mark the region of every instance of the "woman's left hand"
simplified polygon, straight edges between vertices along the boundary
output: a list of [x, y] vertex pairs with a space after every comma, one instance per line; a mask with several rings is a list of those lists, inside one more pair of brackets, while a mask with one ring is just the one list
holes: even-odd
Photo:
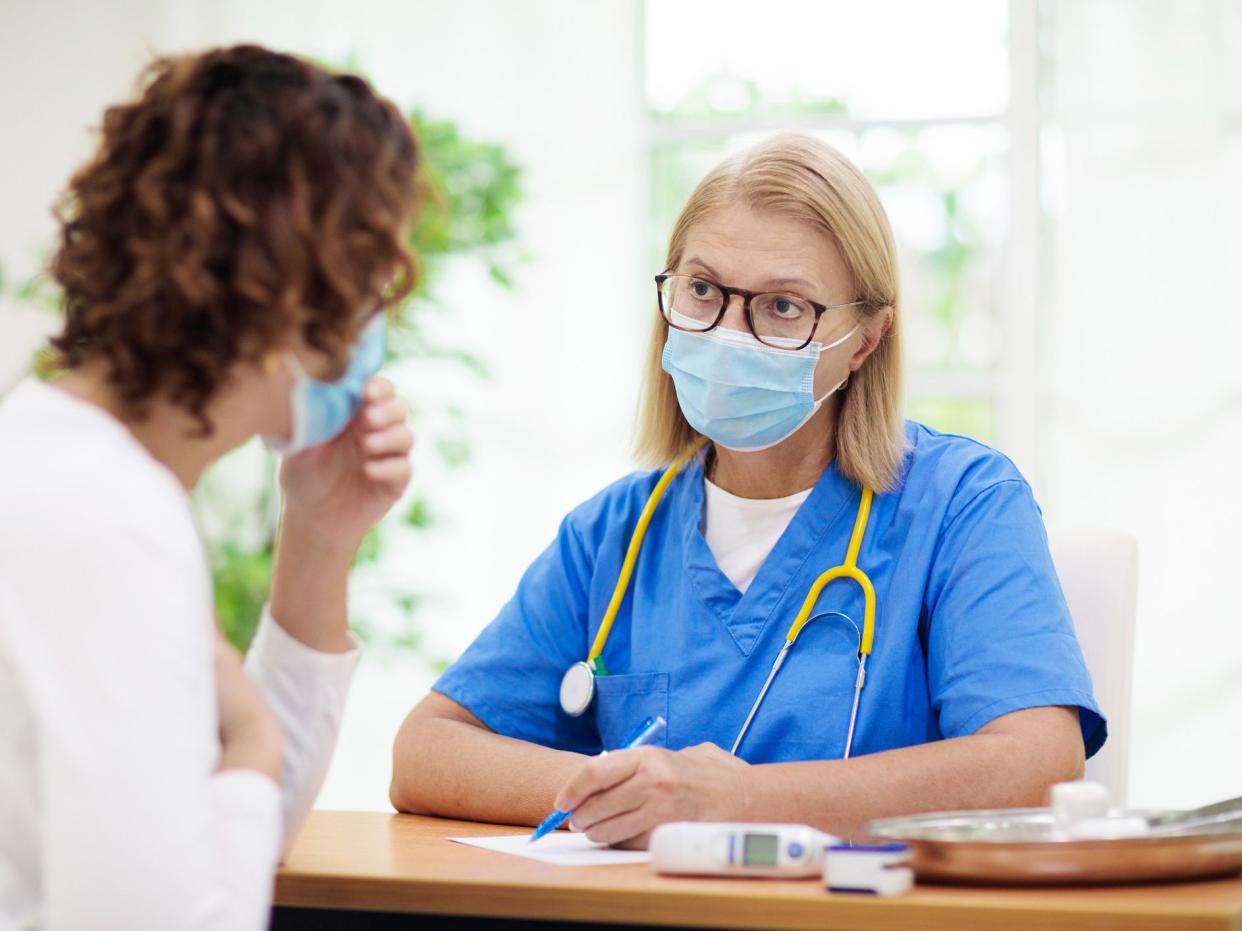
[[369, 529], [394, 505], [406, 488], [411, 478], [410, 452], [415, 438], [407, 422], [408, 412], [404, 403], [396, 396], [391, 382], [375, 377], [365, 385], [363, 406], [342, 434], [330, 442], [284, 459], [280, 478], [285, 497], [285, 531], [295, 524], [299, 533], [312, 535], [319, 543], [353, 553]]
[[646, 848], [652, 828], [670, 821], [738, 820], [744, 817], [747, 793], [746, 777], [750, 766], [715, 745], [706, 743], [675, 752], [651, 746], [609, 753], [586, 762], [559, 793], [554, 806], [559, 810], [573, 810], [571, 829], [585, 833], [594, 842], [639, 849]]

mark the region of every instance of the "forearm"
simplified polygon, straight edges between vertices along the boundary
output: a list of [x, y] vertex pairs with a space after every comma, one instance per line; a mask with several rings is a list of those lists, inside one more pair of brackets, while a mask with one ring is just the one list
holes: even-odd
[[300, 517], [297, 512], [287, 509], [283, 517], [277, 545], [270, 601], [271, 615], [288, 634], [307, 646], [324, 653], [344, 652], [354, 647], [348, 635], [347, 602], [348, 579], [356, 548], [354, 542], [334, 539]]
[[269, 724], [258, 724], [248, 727], [245, 731], [232, 735], [228, 741], [222, 744], [221, 754], [217, 769], [218, 773], [233, 770], [251, 770], [266, 776], [276, 784], [280, 784], [282, 769], [282, 737], [278, 726], [274, 720]]
[[550, 813], [555, 795], [586, 757], [498, 735], [473, 724], [451, 719], [421, 717], [415, 708], [403, 726], [394, 746], [393, 778], [390, 790], [391, 803], [400, 811], [498, 823], [536, 825]]
[[270, 617], [265, 617], [261, 622], [246, 659], [245, 669], [283, 730], [284, 761], [280, 776], [282, 790], [286, 847], [294, 839], [322, 786], [327, 774], [344, 712], [348, 691], [360, 654], [359, 650], [331, 653], [317, 651], [301, 643]]
[[930, 811], [1047, 805], [1049, 787], [1056, 782], [1080, 778], [1082, 769], [1081, 743], [1033, 741], [1013, 733], [982, 733], [843, 760], [754, 765], [746, 774], [744, 799], [739, 800], [739, 816], [749, 820], [806, 823], [845, 838], [864, 838], [864, 825], [872, 819]]

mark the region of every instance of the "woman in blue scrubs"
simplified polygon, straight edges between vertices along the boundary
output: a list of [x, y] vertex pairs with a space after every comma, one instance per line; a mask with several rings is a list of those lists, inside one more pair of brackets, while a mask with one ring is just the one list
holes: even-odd
[[[843, 836], [859, 836], [870, 818], [928, 810], [1044, 804], [1052, 783], [1077, 777], [1106, 734], [1050, 556], [1045, 531], [1030, 487], [1009, 459], [976, 442], [901, 420], [900, 300], [893, 235], [873, 187], [838, 151], [805, 136], [779, 136], [718, 166], [694, 190], [674, 229], [658, 292], [639, 429], [639, 452], [658, 469], [628, 475], [569, 513], [552, 545], [530, 566], [511, 601], [408, 716], [396, 740], [391, 798], [398, 810], [534, 825], [553, 808], [576, 811], [571, 826], [602, 842], [642, 846], [654, 826], [674, 819], [803, 822]], [[562, 706], [565, 671], [590, 656], [640, 513], [669, 463], [686, 460], [653, 513], [630, 583], [594, 669], [592, 700], [577, 717]], [[874, 641], [852, 726], [866, 611], [862, 586], [844, 578], [825, 587], [739, 742], [740, 733], [812, 585], [823, 572], [846, 561], [865, 488], [874, 492], [856, 560], [875, 590]], [[642, 719], [659, 713], [669, 722], [659, 745], [613, 753]]]

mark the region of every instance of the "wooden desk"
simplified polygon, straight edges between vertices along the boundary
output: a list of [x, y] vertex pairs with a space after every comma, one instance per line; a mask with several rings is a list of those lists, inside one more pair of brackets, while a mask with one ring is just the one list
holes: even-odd
[[[1186, 884], [1088, 889], [997, 889], [920, 886], [909, 896], [885, 899], [827, 894], [819, 881], [724, 880], [659, 877], [646, 865], [560, 867], [448, 842], [445, 837], [521, 833], [518, 829], [403, 815], [315, 811], [276, 882], [276, 929], [370, 927], [361, 911], [423, 915], [422, 920], [373, 917], [375, 927], [436, 927], [436, 916], [717, 928], [866, 929], [947, 929], [978, 928], [1137, 931], [1152, 929], [1242, 931], [1242, 878]], [[303, 912], [296, 907], [337, 910], [335, 924], [327, 912]], [[482, 923], [458, 919], [451, 927], [479, 927]]]

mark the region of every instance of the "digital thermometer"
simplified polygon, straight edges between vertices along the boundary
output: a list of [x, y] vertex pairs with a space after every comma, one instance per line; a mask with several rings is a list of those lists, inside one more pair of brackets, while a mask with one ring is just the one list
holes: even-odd
[[656, 827], [649, 844], [654, 871], [666, 874], [719, 875], [793, 878], [815, 876], [821, 874], [825, 848], [839, 843], [839, 839], [804, 825], [788, 824], [677, 822]]

